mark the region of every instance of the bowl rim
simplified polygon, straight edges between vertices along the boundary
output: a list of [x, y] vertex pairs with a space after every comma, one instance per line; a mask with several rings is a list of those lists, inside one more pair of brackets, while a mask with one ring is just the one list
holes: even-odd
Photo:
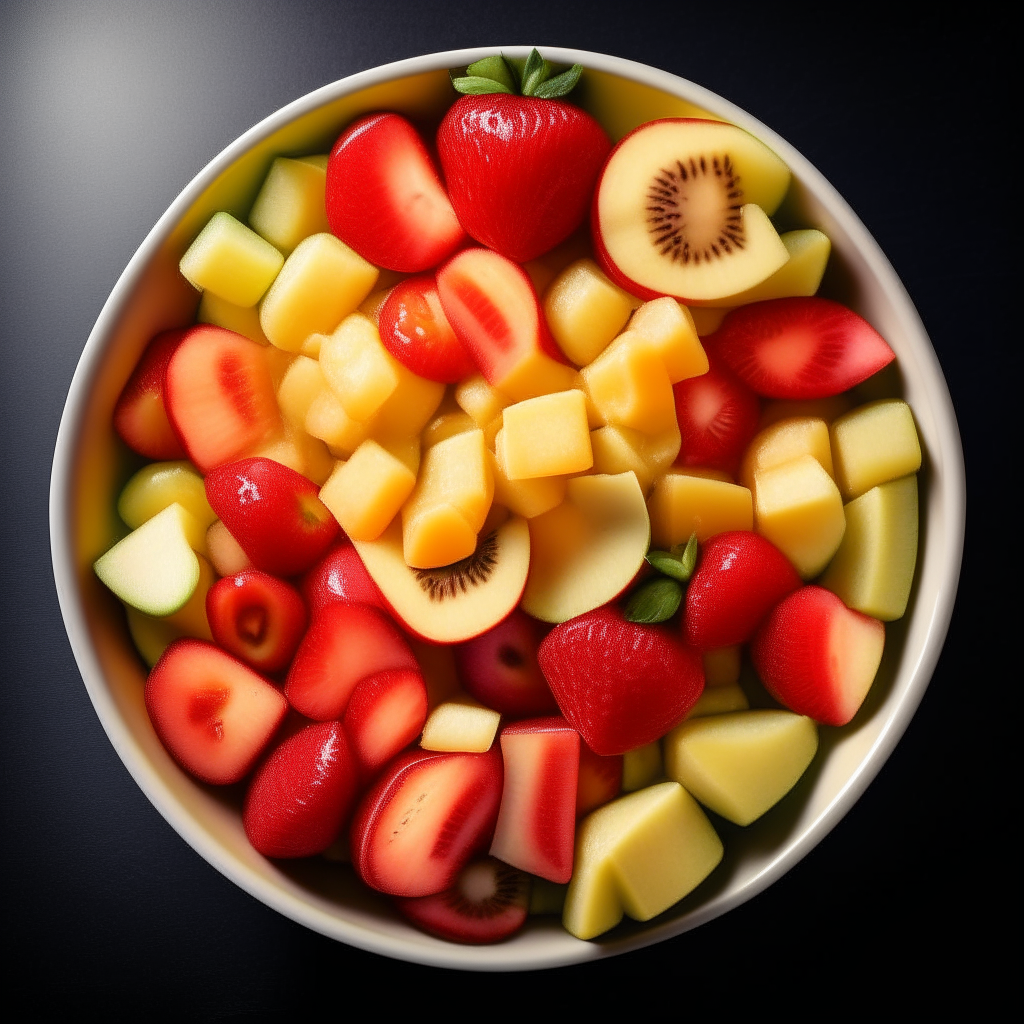
[[230, 857], [211, 836], [197, 826], [140, 752], [107, 687], [103, 671], [92, 642], [75, 573], [73, 507], [76, 441], [90, 395], [106, 354], [106, 345], [146, 268], [183, 216], [210, 185], [245, 152], [292, 121], [332, 101], [394, 79], [462, 66], [497, 52], [525, 57], [532, 47], [517, 45], [455, 49], [399, 60], [350, 75], [312, 91], [275, 111], [229, 144], [189, 181], [142, 241], [107, 298], [88, 337], [72, 379], [57, 435], [51, 473], [49, 516], [52, 567], [62, 616], [75, 659], [100, 722], [124, 765], [159, 813], [200, 856], [243, 890], [286, 917], [328, 937], [374, 953], [432, 966], [473, 970], [522, 970], [563, 966], [639, 949], [692, 929], [750, 900], [797, 864], [843, 818], [879, 772], [912, 719], [936, 667], [952, 615], [963, 549], [966, 511], [966, 487], [963, 452], [952, 401], [938, 358], [906, 289], [871, 234], [835, 188], [788, 142], [740, 107], [694, 82], [635, 61], [579, 49], [537, 46], [549, 60], [618, 75], [688, 101], [746, 129], [776, 151], [797, 178], [812, 189], [850, 237], [892, 305], [912, 334], [923, 383], [935, 405], [943, 474], [934, 483], [941, 489], [943, 510], [940, 535], [929, 540], [947, 552], [948, 572], [935, 600], [919, 658], [911, 668], [911, 681], [870, 749], [841, 789], [807, 829], [782, 847], [748, 883], [685, 916], [609, 942], [580, 944], [567, 954], [502, 955], [501, 947], [423, 946], [338, 918], [297, 898]]

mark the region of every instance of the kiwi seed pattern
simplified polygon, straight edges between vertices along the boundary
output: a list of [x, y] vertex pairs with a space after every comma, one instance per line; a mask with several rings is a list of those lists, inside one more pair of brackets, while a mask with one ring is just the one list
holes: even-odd
[[415, 570], [416, 579], [431, 601], [441, 602], [452, 599], [474, 587], [481, 585], [490, 578], [498, 561], [497, 533], [491, 533], [479, 543], [473, 554], [450, 565], [437, 568]]
[[[653, 180], [648, 191], [647, 221], [653, 244], [674, 262], [701, 264], [711, 262], [744, 247], [741, 211], [743, 193], [729, 155], [707, 157], [703, 155], [676, 161], [676, 169], [664, 169]], [[709, 238], [699, 240], [692, 236], [697, 233], [688, 228], [684, 205], [689, 198], [686, 185], [695, 183], [700, 179], [712, 180], [721, 192], [723, 223], [711, 231]]]
[[489, 918], [509, 906], [519, 903], [524, 903], [527, 897], [527, 876], [523, 872], [500, 863], [495, 869], [494, 892], [484, 899], [473, 899], [464, 894], [458, 884], [441, 894], [444, 900], [450, 908], [468, 918]]

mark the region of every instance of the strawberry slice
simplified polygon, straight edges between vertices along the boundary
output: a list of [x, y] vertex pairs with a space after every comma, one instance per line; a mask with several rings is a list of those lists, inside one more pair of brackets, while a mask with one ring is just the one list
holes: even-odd
[[304, 576], [301, 586], [302, 592], [312, 615], [316, 616], [325, 605], [336, 602], [367, 604], [388, 611], [387, 606], [379, 589], [370, 575], [352, 543], [346, 537], [341, 543], [330, 551]]
[[363, 778], [370, 778], [421, 734], [427, 716], [428, 696], [423, 674], [417, 669], [391, 669], [368, 676], [357, 683], [345, 710], [343, 721]]
[[476, 371], [473, 359], [459, 340], [445, 316], [440, 300], [434, 275], [423, 275], [403, 280], [392, 289], [380, 310], [378, 327], [382, 343], [395, 358], [418, 376], [441, 383], [454, 383], [472, 375]]
[[293, 707], [308, 718], [324, 721], [342, 717], [359, 682], [370, 676], [392, 669], [418, 670], [418, 664], [405, 638], [391, 620], [377, 609], [363, 605], [338, 603], [326, 606], [314, 618], [297, 651], [286, 681], [285, 694]]
[[885, 629], [882, 622], [850, 609], [834, 593], [810, 584], [789, 595], [772, 611], [757, 632], [750, 648], [755, 667], [768, 692], [792, 712], [808, 716], [823, 724], [841, 726], [852, 720], [862, 704], [876, 675], [884, 649]]
[[209, 642], [181, 638], [169, 645], [150, 673], [145, 686], [145, 705], [161, 742], [183, 768], [202, 781], [224, 785], [239, 781], [248, 773], [283, 721], [289, 705], [279, 690], [249, 668]]
[[257, 771], [248, 790], [243, 810], [243, 823], [247, 837], [254, 848], [265, 856], [276, 858], [297, 858], [319, 854], [330, 846], [348, 819], [357, 794], [357, 765], [341, 722], [310, 724], [279, 745]]
[[276, 576], [292, 576], [305, 572], [322, 556], [340, 532], [337, 521], [319, 498], [319, 488], [311, 481], [294, 470], [268, 458], [259, 456], [236, 461], [212, 470], [205, 478], [206, 495], [210, 505], [256, 567]]
[[661, 737], [682, 720], [698, 699], [705, 685], [701, 654], [685, 644], [678, 633], [663, 625], [644, 625], [628, 622], [619, 608], [608, 604], [557, 625], [539, 646], [538, 661], [564, 716], [595, 753], [606, 756], [625, 753]]
[[687, 644], [704, 651], [744, 642], [751, 637], [759, 624], [778, 602], [803, 585], [800, 577], [788, 559], [771, 543], [759, 535], [748, 531], [730, 531], [713, 536], [702, 545], [698, 564], [688, 585], [682, 633]]
[[287, 667], [305, 631], [308, 619], [305, 605], [297, 590], [285, 582], [259, 570], [251, 568], [218, 580], [206, 594], [207, 616], [214, 639], [220, 646], [258, 671], [273, 674]]
[[485, 753], [434, 753], [415, 749], [396, 758], [361, 801], [354, 816], [351, 831], [351, 848], [354, 868], [365, 883], [379, 891], [398, 896], [427, 896], [449, 889], [466, 863], [491, 842], [502, 792], [502, 758], [496, 746]]
[[577, 819], [618, 796], [621, 790], [623, 774], [623, 755], [602, 756], [595, 753], [581, 740], [580, 746], [576, 806]]
[[417, 273], [435, 266], [452, 253], [466, 238], [433, 162], [419, 134], [409, 121], [395, 113], [373, 113], [358, 119], [343, 132], [330, 153], [326, 175], [326, 215], [333, 233], [372, 264], [405, 273]]
[[820, 297], [794, 297], [769, 300], [739, 307], [728, 314], [717, 332], [707, 341], [739, 377], [758, 394], [771, 398], [806, 400], [835, 396], [857, 385], [894, 360], [896, 354], [867, 321], [840, 303]]
[[163, 392], [166, 369], [171, 357], [186, 334], [187, 330], [169, 330], [156, 335], [147, 346], [117, 401], [113, 415], [113, 423], [118, 435], [135, 451], [154, 460], [171, 460], [184, 458], [186, 453], [168, 418]]
[[394, 898], [395, 906], [406, 918], [426, 932], [449, 941], [477, 944], [497, 942], [509, 937], [521, 928], [528, 916], [530, 881], [526, 874], [493, 858], [484, 858], [472, 862], [462, 869], [452, 887], [438, 894], [414, 898]]

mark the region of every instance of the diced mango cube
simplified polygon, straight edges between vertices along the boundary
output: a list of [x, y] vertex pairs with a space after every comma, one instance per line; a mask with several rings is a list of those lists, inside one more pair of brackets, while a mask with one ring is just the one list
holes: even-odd
[[671, 382], [673, 383], [709, 372], [709, 361], [700, 341], [691, 311], [671, 297], [662, 297], [645, 303], [635, 310], [629, 322], [629, 329], [645, 337], [654, 347], [662, 359]]
[[398, 380], [396, 388], [367, 423], [368, 433], [387, 447], [392, 440], [417, 437], [434, 415], [444, 396], [445, 388], [443, 384], [420, 377], [395, 360], [392, 365]]
[[685, 471], [673, 470], [666, 473], [655, 482], [654, 489], [648, 501], [653, 543], [660, 548], [668, 549], [675, 545], [686, 542], [692, 533], [696, 533], [699, 541], [703, 541], [716, 534], [733, 530], [751, 530], [754, 524], [752, 493], [745, 487]]
[[469, 414], [480, 428], [484, 428], [498, 416], [504, 408], [513, 403], [511, 399], [490, 385], [481, 375], [477, 374], [459, 383], [455, 389], [455, 400], [459, 407]]
[[439, 414], [423, 429], [422, 440], [423, 447], [427, 448], [458, 433], [477, 428], [477, 424], [469, 414], [460, 411]]
[[452, 504], [417, 505], [414, 514], [402, 510], [402, 524], [403, 554], [407, 565], [414, 568], [435, 568], [451, 564], [469, 556], [475, 551], [479, 534], [466, 519], [464, 514]]
[[567, 484], [565, 476], [552, 476], [514, 481], [509, 481], [497, 453], [489, 453], [494, 481], [494, 502], [527, 519], [537, 516], [549, 511], [563, 502], [567, 492]]
[[198, 322], [222, 327], [249, 338], [262, 345], [269, 345], [269, 341], [264, 334], [259, 319], [259, 310], [254, 306], [243, 307], [227, 301], [209, 291], [203, 291], [196, 317]]
[[636, 474], [642, 490], [648, 492], [654, 480], [672, 465], [678, 455], [680, 447], [680, 431], [675, 423], [669, 430], [653, 436], [625, 427], [614, 425], [605, 426], [591, 431], [591, 444], [594, 456], [594, 473], [614, 474], [632, 470]]
[[500, 449], [500, 461], [509, 480], [518, 480], [583, 472], [594, 465], [587, 420], [585, 398], [579, 390], [568, 390], [523, 401], [509, 406], [502, 411], [503, 427], [496, 439], [496, 453]]
[[367, 421], [378, 411], [397, 388], [399, 382], [398, 363], [384, 347], [374, 324], [360, 313], [353, 313], [345, 318], [331, 335], [322, 340], [319, 360], [320, 368], [327, 382], [349, 416], [358, 421]]
[[309, 161], [277, 157], [273, 162], [250, 211], [249, 224], [257, 232], [283, 253], [288, 254], [307, 236], [330, 231], [325, 206], [326, 170]]
[[828, 424], [822, 418], [804, 417], [795, 417], [779, 421], [761, 430], [750, 442], [739, 470], [739, 482], [753, 491], [756, 473], [785, 462], [802, 455], [810, 455], [818, 461], [829, 476], [833, 476], [833, 468]]
[[432, 710], [424, 726], [420, 744], [421, 748], [433, 751], [473, 752], [486, 752], [492, 746], [500, 721], [501, 714], [463, 695], [460, 699], [443, 702]]
[[868, 403], [837, 419], [831, 427], [832, 450], [837, 482], [846, 501], [855, 498], [875, 486], [917, 472], [921, 465], [922, 457], [920, 443], [910, 407], [906, 402], [895, 398]]
[[347, 414], [335, 395], [325, 384], [312, 400], [306, 413], [305, 426], [307, 433], [324, 441], [334, 453], [349, 456], [367, 437], [367, 429], [366, 424], [353, 419]]
[[304, 429], [307, 415], [310, 407], [317, 396], [326, 386], [326, 381], [317, 360], [300, 354], [290, 364], [277, 388], [277, 401], [283, 417], [287, 423]]

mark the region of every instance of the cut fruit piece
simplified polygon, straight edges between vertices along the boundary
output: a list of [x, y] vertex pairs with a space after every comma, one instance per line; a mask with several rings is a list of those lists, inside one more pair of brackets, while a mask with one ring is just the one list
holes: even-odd
[[621, 793], [624, 774], [624, 755], [619, 754], [607, 756], [596, 754], [581, 737], [579, 747], [579, 762], [576, 797], [576, 814], [578, 818], [617, 797]]
[[681, 438], [677, 423], [673, 422], [668, 430], [653, 436], [623, 426], [609, 425], [591, 431], [591, 445], [594, 455], [594, 474], [612, 474], [634, 471], [642, 490], [647, 494], [653, 482], [672, 465], [679, 455]]
[[423, 750], [462, 752], [485, 752], [491, 748], [500, 722], [500, 713], [482, 705], [471, 698], [457, 697], [437, 705], [431, 712], [424, 726], [420, 745]]
[[462, 562], [433, 569], [411, 569], [404, 559], [401, 526], [396, 520], [377, 541], [355, 543], [356, 550], [394, 615], [410, 633], [436, 643], [457, 643], [479, 635], [503, 620], [520, 601], [530, 565], [530, 534], [525, 520], [514, 516], [494, 532], [481, 537], [473, 554]]
[[922, 461], [921, 447], [912, 413], [906, 402], [894, 399], [876, 401], [860, 407], [836, 419], [831, 428], [831, 438], [836, 467], [836, 478], [844, 497], [848, 501], [863, 494], [873, 487], [918, 472]]
[[150, 463], [134, 474], [122, 490], [117, 503], [118, 514], [130, 528], [135, 529], [174, 502], [180, 504], [193, 515], [203, 530], [207, 530], [216, 518], [206, 498], [203, 480], [192, 465], [186, 461]]
[[423, 676], [419, 669], [390, 669], [367, 677], [357, 684], [346, 707], [343, 722], [354, 753], [359, 763], [361, 778], [370, 779], [388, 762], [414, 741], [423, 728], [427, 716], [428, 698]]
[[377, 329], [370, 319], [359, 313], [353, 313], [343, 319], [332, 334], [322, 340], [319, 358], [319, 365], [325, 379], [349, 417], [359, 422], [366, 422], [378, 411], [397, 388], [399, 383], [398, 364], [382, 344]]
[[705, 806], [738, 825], [745, 826], [756, 820], [791, 790], [813, 759], [818, 745], [817, 729], [811, 718], [775, 709], [736, 712], [689, 720], [672, 731], [664, 740], [666, 775], [681, 784]]
[[690, 719], [749, 709], [749, 701], [741, 687], [737, 685], [721, 685], [706, 688], [688, 715], [688, 720]]
[[279, 690], [249, 668], [208, 642], [184, 638], [171, 644], [147, 678], [144, 703], [161, 742], [183, 768], [202, 781], [224, 786], [241, 780], [254, 765], [285, 717], [289, 705]]
[[854, 401], [849, 393], [842, 394], [819, 399], [797, 400], [771, 400], [764, 402], [759, 427], [763, 430], [780, 420], [792, 418], [814, 418], [821, 419], [830, 424], [853, 407]]
[[269, 341], [264, 334], [260, 324], [258, 306], [242, 307], [226, 301], [208, 291], [204, 291], [196, 315], [196, 322], [220, 327], [242, 335], [263, 346], [269, 346]]
[[[634, 792], [656, 783], [663, 773], [661, 745], [657, 740], [623, 754], [622, 783], [622, 792]], [[698, 706], [703, 698], [703, 694], [698, 700]]]
[[828, 424], [824, 419], [813, 417], [794, 417], [781, 420], [761, 429], [748, 446], [739, 470], [738, 479], [746, 487], [753, 490], [756, 473], [775, 467], [800, 456], [809, 455], [816, 459], [830, 477], [834, 476]]
[[464, 380], [455, 387], [454, 395], [457, 405], [467, 413], [482, 430], [501, 415], [503, 409], [512, 403], [512, 399], [493, 388], [482, 375], [477, 374]]
[[752, 641], [751, 654], [757, 672], [769, 693], [782, 704], [797, 714], [809, 716], [819, 723], [840, 726], [850, 722], [865, 699], [877, 672], [884, 648], [885, 630], [883, 623], [846, 607], [834, 593], [819, 586], [805, 586], [782, 601], [765, 620]]
[[708, 369], [708, 360], [700, 340], [693, 316], [687, 308], [671, 297], [662, 297], [645, 303], [635, 310], [629, 322], [629, 330], [641, 335], [651, 343], [661, 358], [672, 383], [706, 373]]
[[251, 227], [286, 256], [307, 236], [330, 231], [325, 208], [326, 168], [307, 160], [276, 157], [273, 162], [251, 208], [248, 219]]
[[545, 476], [513, 481], [509, 480], [502, 461], [503, 452], [496, 442], [494, 453], [488, 452], [494, 481], [494, 507], [504, 507], [514, 514], [530, 519], [549, 511], [563, 502], [567, 492], [567, 482], [565, 476]]
[[185, 635], [182, 630], [168, 623], [166, 619], [149, 616], [126, 604], [125, 609], [128, 627], [133, 644], [147, 666], [152, 669], [170, 644]]
[[231, 576], [251, 566], [251, 561], [224, 524], [218, 519], [207, 529], [206, 542], [209, 559], [219, 576]]
[[527, 400], [508, 406], [502, 413], [503, 425], [495, 440], [495, 452], [508, 481], [567, 475], [591, 469], [593, 460], [584, 394], [576, 390], [568, 390]]
[[685, 544], [693, 533], [702, 542], [719, 533], [753, 529], [753, 504], [750, 490], [735, 484], [692, 474], [685, 471], [669, 471], [659, 478], [648, 501], [653, 544], [666, 551], [679, 544]]
[[375, 890], [398, 896], [427, 896], [449, 889], [466, 863], [489, 845], [497, 816], [502, 790], [502, 759], [497, 747], [486, 753], [436, 753], [413, 750], [396, 758], [360, 803], [353, 820], [351, 836], [353, 866], [361, 879]]
[[387, 611], [387, 606], [376, 585], [368, 573], [357, 551], [348, 540], [344, 540], [334, 548], [303, 577], [301, 589], [309, 608], [310, 614], [315, 617], [325, 605], [336, 602], [366, 604]]

